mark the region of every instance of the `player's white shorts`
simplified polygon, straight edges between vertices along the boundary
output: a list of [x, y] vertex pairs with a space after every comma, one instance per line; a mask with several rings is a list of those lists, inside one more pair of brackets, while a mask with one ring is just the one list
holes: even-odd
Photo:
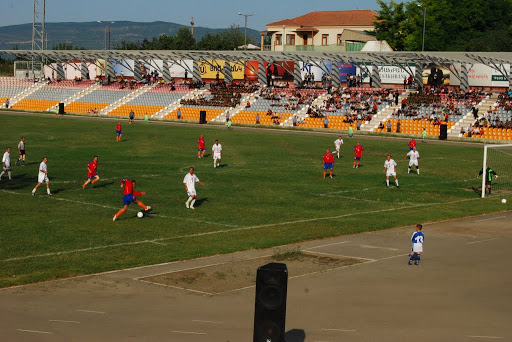
[[409, 163], [409, 167], [413, 166], [413, 165], [417, 167], [418, 167], [418, 161], [416, 160], [412, 161], [414, 160], [410, 160]]
[[420, 253], [423, 252], [423, 244], [421, 243], [413, 243], [412, 250], [412, 252], [416, 253]]
[[336, 146], [336, 152], [339, 152], [340, 150], [340, 146]]
[[221, 153], [219, 152], [214, 152], [213, 157], [214, 160], [221, 159]]
[[395, 177], [396, 176], [396, 172], [392, 171], [387, 171], [386, 173], [386, 177], [390, 177], [391, 176]]
[[40, 183], [44, 183], [49, 181], [49, 179], [47, 175], [43, 173], [39, 173], [38, 176], [38, 182]]
[[3, 170], [7, 170], [11, 169], [10, 164], [11, 163], [5, 163], [5, 166], [3, 166]]
[[191, 190], [187, 191], [188, 196], [196, 196], [196, 191], [194, 190]]

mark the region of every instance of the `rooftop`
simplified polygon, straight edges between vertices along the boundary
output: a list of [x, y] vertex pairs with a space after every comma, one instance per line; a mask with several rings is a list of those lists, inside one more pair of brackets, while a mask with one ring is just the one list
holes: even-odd
[[311, 12], [301, 16], [291, 19], [286, 19], [268, 24], [266, 26], [280, 26], [284, 25], [297, 26], [373, 26], [373, 23], [377, 15], [377, 13], [371, 10], [352, 10], [348, 11], [321, 11]]

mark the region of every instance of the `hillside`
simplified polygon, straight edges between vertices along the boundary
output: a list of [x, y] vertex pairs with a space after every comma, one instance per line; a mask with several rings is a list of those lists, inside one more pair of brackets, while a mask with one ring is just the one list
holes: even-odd
[[[78, 23], [68, 22], [62, 23], [46, 23], [46, 29], [48, 36], [48, 46], [51, 50], [52, 46], [59, 43], [73, 43], [73, 46], [79, 46], [88, 49], [103, 49], [105, 40], [105, 25], [95, 22], [82, 22]], [[111, 46], [113, 47], [115, 43], [123, 40], [130, 41], [140, 41], [146, 38], [150, 39], [164, 34], [169, 35], [175, 35], [183, 25], [159, 21], [150, 23], [142, 22], [120, 21], [110, 26], [111, 30]], [[9, 50], [16, 46], [19, 49], [31, 49], [32, 28], [32, 24], [23, 24], [0, 27], [0, 49], [5, 50]], [[206, 33], [215, 34], [226, 29], [213, 29], [195, 26], [194, 31], [194, 36], [198, 42]], [[247, 34], [254, 42], [259, 43], [260, 38], [259, 31], [247, 28]]]

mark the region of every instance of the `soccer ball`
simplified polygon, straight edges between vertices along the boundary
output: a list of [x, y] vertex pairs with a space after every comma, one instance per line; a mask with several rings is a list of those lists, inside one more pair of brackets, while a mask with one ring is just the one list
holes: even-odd
[[143, 218], [144, 217], [144, 213], [141, 211], [137, 213], [137, 217], [139, 218]]
[[501, 203], [506, 204], [507, 202], [507, 200], [506, 199], [502, 199], [501, 202]]

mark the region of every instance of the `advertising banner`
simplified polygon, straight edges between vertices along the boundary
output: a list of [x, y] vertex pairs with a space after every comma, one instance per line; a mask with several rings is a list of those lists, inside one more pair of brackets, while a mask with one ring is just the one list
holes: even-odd
[[293, 81], [293, 73], [288, 72], [283, 66], [284, 65], [285, 65], [287, 69], [293, 71], [294, 69], [294, 62], [290, 61], [277, 61], [272, 63], [264, 62], [264, 64], [266, 71], [266, 75], [270, 74], [276, 76], [279, 80]]
[[[470, 87], [508, 87], [509, 85], [508, 79], [504, 76], [497, 70], [491, 67], [481, 64], [474, 64], [472, 68], [468, 69], [468, 79]], [[450, 85], [460, 85], [459, 79], [453, 76], [450, 80]], [[455, 63], [454, 66], [455, 70], [460, 74], [461, 67], [461, 63]], [[510, 68], [510, 64], [504, 64], [504, 69], [509, 73]]]
[[299, 66], [301, 69], [301, 76], [304, 81], [306, 74], [313, 74], [314, 78], [314, 81], [319, 82], [324, 74], [330, 74], [332, 70], [332, 61], [326, 62], [314, 62], [316, 63], [306, 62], [308, 63], [299, 62]]
[[438, 66], [430, 66], [423, 69], [422, 76], [424, 86], [425, 85], [435, 86], [450, 85], [450, 77], [451, 71], [446, 68]]
[[245, 69], [245, 79], [249, 81], [257, 81], [258, 77], [258, 69], [259, 65], [258, 61], [248, 61], [244, 64], [246, 64]]
[[192, 76], [193, 64], [193, 60], [179, 60], [177, 61], [168, 61], [169, 69], [170, 76], [173, 78], [185, 78], [185, 73], [187, 70], [187, 78], [191, 78]]
[[[202, 79], [216, 79], [217, 73], [219, 73], [219, 79], [224, 79], [223, 71], [225, 64], [225, 60], [209, 60], [205, 61], [197, 61]], [[230, 62], [231, 69], [232, 75], [234, 80], [243, 80], [245, 71], [245, 64], [238, 62]]]
[[357, 69], [356, 65], [352, 64], [347, 64], [340, 62], [338, 62], [339, 74], [341, 83], [342, 82], [347, 82], [347, 76], [354, 75], [358, 74], [357, 73]]
[[112, 63], [114, 71], [117, 76], [132, 77], [134, 76], [133, 69], [134, 65], [134, 61], [132, 60], [114, 60], [113, 58]]
[[[399, 66], [379, 65], [378, 67], [380, 79], [382, 84], [403, 84], [404, 80], [410, 77], [409, 73]], [[414, 75], [416, 68], [415, 66], [405, 66], [405, 68], [410, 69], [412, 75]], [[373, 67], [369, 65], [369, 69], [373, 70]]]

